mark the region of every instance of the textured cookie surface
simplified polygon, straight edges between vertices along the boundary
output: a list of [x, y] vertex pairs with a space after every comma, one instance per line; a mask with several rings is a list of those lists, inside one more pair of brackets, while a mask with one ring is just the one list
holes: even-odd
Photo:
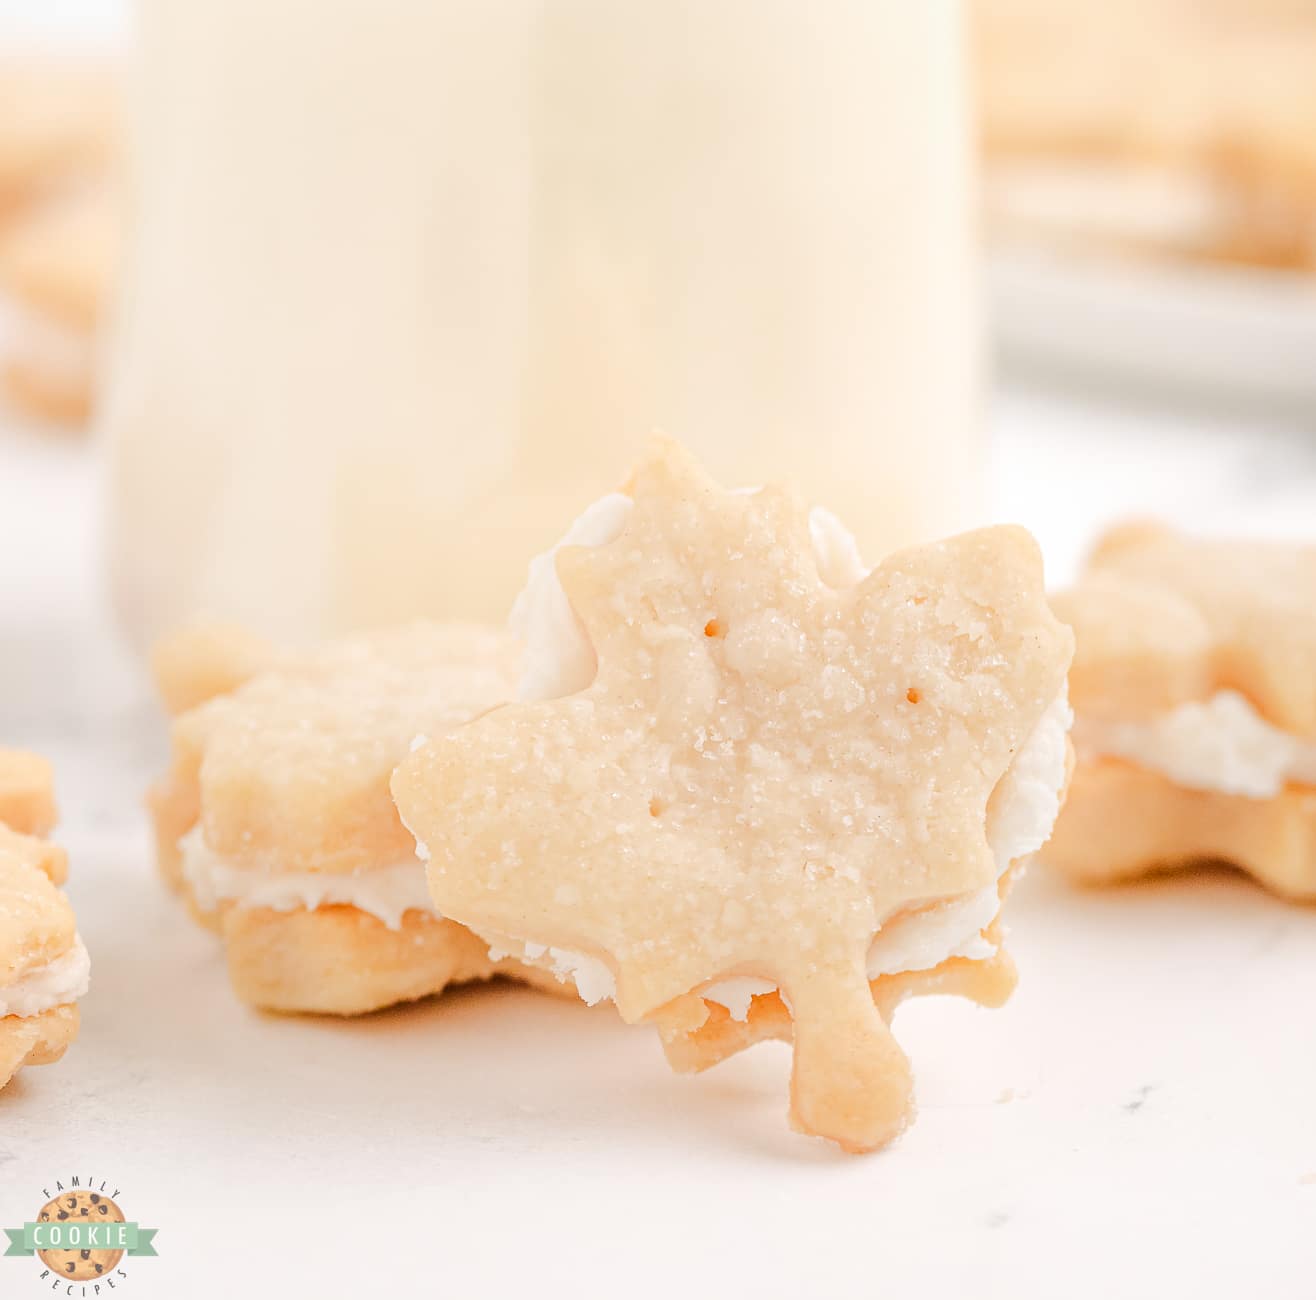
[[47, 877], [53, 885], [62, 885], [67, 878], [68, 867], [67, 854], [63, 848], [35, 836], [23, 834], [12, 830], [6, 825], [0, 824], [0, 861], [20, 862], [34, 868]]
[[407, 912], [398, 928], [390, 929], [375, 917], [351, 907], [335, 906], [281, 913], [267, 909], [227, 909], [220, 927], [227, 946], [230, 977], [239, 998], [252, 1005], [275, 1011], [352, 1015], [427, 996], [453, 983], [490, 978], [496, 973], [486, 945], [460, 925], [415, 910]]
[[61, 852], [44, 843], [39, 836], [49, 831], [56, 818], [52, 770], [45, 760], [24, 751], [0, 750], [0, 989], [67, 952], [74, 944], [75, 926], [72, 910], [57, 885], [66, 873], [66, 860]]
[[388, 789], [389, 775], [417, 735], [443, 732], [504, 701], [511, 692], [518, 652], [515, 642], [501, 633], [460, 625], [417, 624], [338, 643], [286, 667], [263, 673], [176, 720], [173, 732], [177, 766], [196, 771], [202, 826], [207, 847], [237, 866], [284, 871], [354, 871], [413, 859], [415, 843], [400, 823]]
[[174, 720], [172, 770], [150, 793], [162, 872], [186, 893], [199, 920], [217, 930], [225, 943], [231, 981], [242, 1000], [267, 1010], [352, 1015], [436, 993], [450, 983], [525, 973], [514, 962], [492, 962], [486, 944], [462, 927], [413, 906], [389, 921], [342, 903], [298, 904], [294, 888], [285, 908], [224, 901], [206, 912], [185, 876], [177, 841], [199, 825], [207, 853], [221, 861], [230, 879], [247, 874], [264, 887], [297, 877], [314, 897], [313, 881], [332, 877], [351, 889], [413, 862], [422, 901], [426, 898], [412, 838], [401, 825], [389, 791], [389, 775], [419, 733], [437, 734], [506, 699], [513, 690], [519, 649], [509, 636], [476, 626], [423, 623], [339, 642], [309, 654], [289, 654], [233, 628], [192, 628], [166, 640], [155, 652], [156, 675], [169, 708], [185, 710]]
[[[57, 887], [68, 875], [65, 851], [38, 838], [55, 822], [54, 780], [48, 762], [23, 751], [0, 750], [0, 1000], [6, 1010], [13, 1008], [12, 987], [72, 952], [77, 942], [75, 917], [66, 897]], [[71, 1002], [28, 1015], [0, 1015], [0, 1090], [23, 1065], [47, 1064], [58, 1060], [77, 1033], [80, 1016]]]
[[1079, 712], [1095, 718], [1143, 719], [1222, 690], [1235, 690], [1248, 698], [1263, 717], [1288, 733], [1316, 738], [1316, 546], [1192, 539], [1155, 525], [1130, 525], [1110, 533], [1101, 543], [1076, 588], [1055, 598], [1056, 612], [1076, 628], [1077, 650], [1070, 680], [1072, 701]]
[[620, 537], [604, 546], [561, 550], [556, 561], [562, 585], [598, 657], [590, 686], [566, 698], [505, 706], [429, 745], [400, 766], [392, 785], [404, 819], [431, 855], [430, 884], [441, 911], [485, 934], [551, 945], [603, 961], [616, 976], [616, 1002], [626, 1020], [655, 1020], [669, 1035], [695, 1031], [708, 1017], [696, 990], [722, 977], [751, 976], [779, 985], [794, 1021], [793, 1121], [857, 1150], [879, 1146], [902, 1128], [909, 1110], [910, 1070], [874, 1004], [866, 972], [867, 951], [883, 922], [913, 906], [990, 887], [997, 874], [985, 832], [988, 801], [1015, 753], [1062, 690], [1073, 644], [1044, 601], [1037, 548], [1021, 529], [995, 529], [895, 555], [853, 588], [838, 590], [820, 579], [805, 512], [784, 492], [733, 493], [718, 488], [673, 444], [660, 444], [635, 475], [632, 512]]
[[73, 946], [76, 927], [72, 911], [62, 893], [41, 870], [0, 850], [0, 988], [13, 983], [37, 967], [48, 964], [64, 954]]

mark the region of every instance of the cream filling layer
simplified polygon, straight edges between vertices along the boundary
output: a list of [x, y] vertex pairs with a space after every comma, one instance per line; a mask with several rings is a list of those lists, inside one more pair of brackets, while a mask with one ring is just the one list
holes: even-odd
[[615, 978], [610, 968], [600, 959], [568, 949], [485, 934], [484, 938], [490, 943], [489, 956], [491, 961], [498, 962], [510, 958], [550, 971], [561, 983], [573, 982], [581, 999], [591, 1006], [616, 996]]
[[1283, 731], [1265, 720], [1242, 694], [1224, 689], [1203, 702], [1189, 702], [1149, 720], [1117, 722], [1078, 718], [1073, 735], [1080, 755], [1118, 757], [1162, 774], [1181, 787], [1259, 799], [1275, 797], [1289, 783], [1316, 785], [1316, 743]]
[[[981, 934], [999, 912], [999, 880], [1012, 863], [1028, 857], [1048, 840], [1058, 814], [1066, 775], [1067, 735], [1073, 719], [1064, 690], [1047, 709], [1002, 778], [987, 834], [996, 869], [995, 881], [972, 894], [928, 901], [916, 910], [904, 908], [881, 924], [868, 953], [868, 978], [932, 968], [953, 957], [984, 959], [994, 955], [997, 947]], [[527, 645], [518, 699], [528, 701], [560, 698], [588, 687], [596, 671], [596, 657], [557, 577], [555, 555], [562, 546], [602, 546], [616, 539], [624, 530], [634, 502], [616, 492], [598, 500], [578, 518], [558, 545], [531, 563], [527, 585], [514, 604], [510, 627]], [[610, 968], [597, 957], [508, 937], [485, 936], [495, 943], [491, 955], [511, 955], [552, 971], [561, 980], [575, 979], [582, 998], [591, 1004], [615, 996], [615, 978]], [[858, 583], [867, 573], [852, 535], [832, 512], [816, 507], [809, 515], [810, 534], [821, 579], [837, 589]], [[776, 991], [775, 982], [752, 976], [738, 976], [716, 981], [699, 991], [702, 997], [725, 1007], [735, 1019], [746, 1019], [753, 997]]]
[[14, 982], [0, 988], [0, 1017], [35, 1017], [60, 1006], [75, 1002], [87, 992], [90, 982], [90, 958], [80, 935], [75, 937], [73, 946], [61, 956], [26, 973]]
[[310, 910], [329, 905], [348, 905], [374, 916], [392, 930], [400, 929], [404, 913], [414, 910], [438, 916], [430, 896], [423, 864], [419, 859], [348, 873], [312, 872], [276, 872], [237, 866], [209, 849], [200, 824], [179, 839], [183, 873], [198, 908], [211, 913], [224, 904], [246, 909], [264, 908], [279, 911]]

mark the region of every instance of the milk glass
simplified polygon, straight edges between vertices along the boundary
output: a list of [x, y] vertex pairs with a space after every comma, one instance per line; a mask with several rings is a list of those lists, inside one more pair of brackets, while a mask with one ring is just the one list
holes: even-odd
[[534, 554], [552, 543], [581, 508], [619, 483], [649, 430], [685, 439], [727, 485], [786, 480], [853, 526], [868, 557], [972, 523], [979, 484], [978, 333], [961, 5], [947, 0], [140, 0], [132, 250], [113, 334], [105, 427], [111, 464], [111, 554], [119, 606], [141, 642], [194, 613], [219, 614], [295, 640], [418, 614], [502, 619]]

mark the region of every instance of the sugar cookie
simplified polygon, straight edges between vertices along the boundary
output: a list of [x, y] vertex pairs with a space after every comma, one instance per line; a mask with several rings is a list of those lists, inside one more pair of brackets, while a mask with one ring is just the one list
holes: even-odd
[[57, 819], [52, 770], [47, 760], [29, 752], [0, 748], [0, 823], [14, 831], [30, 836], [43, 837], [52, 830]]
[[162, 701], [171, 717], [180, 715], [216, 696], [229, 693], [261, 671], [279, 666], [285, 656], [266, 639], [239, 626], [199, 620], [160, 639], [152, 649], [151, 666]]
[[422, 868], [389, 796], [389, 775], [418, 734], [436, 735], [505, 700], [513, 689], [519, 648], [506, 635], [474, 627], [422, 623], [354, 638], [303, 656], [283, 654], [226, 630], [193, 631], [171, 641], [157, 656], [163, 690], [174, 706], [210, 696], [174, 720], [172, 768], [150, 793], [163, 875], [184, 892], [197, 916], [224, 937], [231, 980], [243, 1001], [272, 1011], [356, 1014], [437, 992], [450, 983], [522, 971], [513, 963], [495, 964], [471, 933], [436, 914]]
[[83, 185], [37, 205], [23, 215], [0, 243], [0, 285], [14, 310], [11, 351], [4, 364], [3, 375], [8, 398], [26, 414], [66, 425], [83, 425], [90, 414], [95, 390], [97, 339], [102, 312], [119, 258], [119, 217], [117, 203], [106, 185]]
[[517, 700], [431, 742], [400, 765], [392, 784], [402, 818], [416, 835], [437, 907], [512, 955], [573, 979], [587, 1002], [613, 997], [624, 1020], [656, 1024], [677, 1067], [697, 1068], [764, 1036], [794, 1037], [793, 1123], [856, 1151], [876, 1149], [899, 1133], [911, 1117], [911, 1069], [884, 1021], [904, 992], [951, 990], [999, 1003], [1013, 980], [995, 928], [1003, 880], [1046, 839], [1063, 795], [1068, 763], [1066, 676], [1073, 638], [1046, 606], [1038, 548], [1022, 529], [993, 529], [898, 553], [867, 575], [839, 521], [822, 510], [807, 515], [784, 490], [722, 491], [676, 444], [658, 442], [628, 487], [585, 512], [555, 554], [537, 560], [515, 616], [528, 644]]
[[120, 109], [117, 71], [103, 61], [80, 59], [9, 58], [0, 63], [0, 225], [13, 213], [71, 177], [103, 172], [112, 165], [118, 151]]
[[1079, 764], [1068, 804], [1045, 855], [1048, 862], [1083, 880], [1101, 882], [1213, 858], [1235, 863], [1284, 896], [1316, 899], [1316, 547], [1191, 539], [1155, 525], [1129, 525], [1104, 538], [1077, 587], [1057, 598], [1057, 608], [1077, 629], [1078, 649], [1071, 677]]
[[77, 1003], [89, 984], [89, 961], [68, 900], [57, 887], [67, 872], [63, 853], [23, 830], [37, 829], [44, 833], [55, 818], [49, 766], [30, 755], [0, 750], [0, 818], [16, 820], [0, 828], [0, 1088], [4, 1087], [22, 1066], [56, 1062], [76, 1035], [79, 1022]]
[[1103, 0], [980, 0], [972, 9], [977, 59], [980, 122], [987, 162], [984, 190], [989, 225], [1002, 234], [1108, 254], [1169, 256], [1290, 268], [1316, 269], [1316, 23], [1316, 0]]

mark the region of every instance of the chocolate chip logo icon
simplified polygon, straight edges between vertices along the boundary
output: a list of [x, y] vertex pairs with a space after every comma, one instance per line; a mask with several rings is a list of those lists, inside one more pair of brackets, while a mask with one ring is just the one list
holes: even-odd
[[[43, 1206], [37, 1217], [38, 1222], [59, 1224], [75, 1222], [89, 1225], [125, 1222], [125, 1217], [115, 1202], [101, 1193], [78, 1190], [62, 1193]], [[93, 1280], [113, 1270], [123, 1258], [124, 1249], [89, 1246], [72, 1249], [44, 1249], [37, 1251], [41, 1260], [57, 1275], [75, 1281]], [[93, 1232], [85, 1236], [79, 1235], [79, 1239], [94, 1242], [97, 1235]], [[117, 1240], [117, 1235], [107, 1230], [103, 1240]]]
[[49, 1285], [54, 1278], [69, 1283], [121, 1282], [126, 1276], [121, 1265], [126, 1256], [156, 1256], [153, 1240], [157, 1230], [128, 1220], [117, 1202], [119, 1190], [105, 1181], [77, 1178], [56, 1182], [41, 1191], [45, 1199], [35, 1218], [16, 1228], [2, 1229], [9, 1242], [5, 1256], [36, 1256], [44, 1267], [39, 1280]]

